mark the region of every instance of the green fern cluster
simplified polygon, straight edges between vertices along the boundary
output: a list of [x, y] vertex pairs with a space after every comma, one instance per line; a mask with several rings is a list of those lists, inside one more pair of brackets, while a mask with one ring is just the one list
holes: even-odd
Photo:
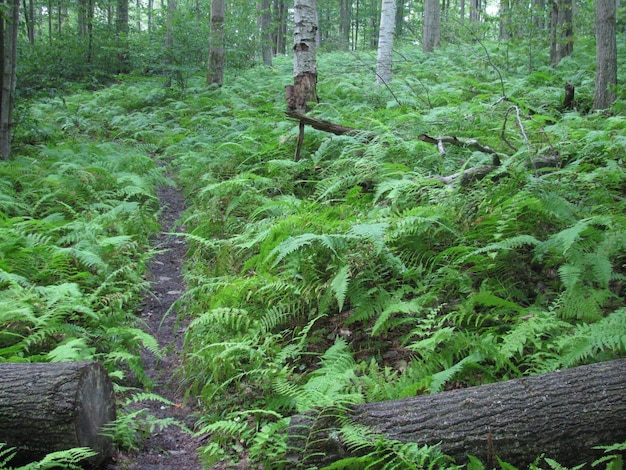
[[[0, 322], [0, 361], [39, 361], [100, 360], [118, 380], [128, 380], [129, 373], [147, 383], [138, 352], [142, 346], [158, 354], [158, 346], [153, 338], [138, 328], [132, 314], [147, 286], [143, 276], [150, 256], [149, 239], [158, 227], [156, 219], [158, 204], [154, 193], [157, 185], [167, 182], [148, 155], [111, 144], [97, 144], [79, 141], [76, 136], [69, 141], [36, 147], [26, 146], [23, 151], [30, 156], [17, 156], [0, 164], [3, 204], [0, 213]], [[58, 102], [39, 105], [50, 112], [50, 118], [60, 120], [68, 110]]]
[[[525, 44], [502, 55], [499, 44], [453, 45], [450, 50], [426, 55], [413, 48], [403, 49], [394, 67], [394, 82], [390, 88], [369, 86], [371, 58], [356, 54], [321, 54], [319, 92], [324, 99], [311, 114], [362, 130], [352, 135], [333, 136], [307, 129], [301, 160], [293, 159], [299, 123], [285, 119], [282, 83], [292, 81], [290, 60], [278, 57], [273, 67], [242, 73], [219, 89], [204, 89], [201, 77], [188, 78], [184, 95], [150, 82], [122, 83], [93, 94], [43, 102], [32, 117], [52, 116], [72, 142], [51, 149], [42, 144], [60, 131], [45, 128], [24, 144], [31, 158], [17, 159], [1, 167], [0, 197], [6, 212], [0, 220], [2, 249], [12, 255], [0, 258], [0, 281], [11, 315], [2, 345], [16, 357], [31, 349], [42, 357], [83, 357], [113, 346], [139, 342], [156, 352], [156, 345], [130, 322], [123, 308], [133, 301], [146, 257], [145, 240], [154, 228], [154, 185], [164, 181], [145, 154], [157, 155], [174, 170], [189, 202], [182, 222], [190, 248], [185, 276], [189, 288], [178, 306], [190, 319], [181, 376], [189, 394], [207, 406], [200, 424], [205, 462], [230, 461], [243, 453], [270, 468], [290, 468], [286, 433], [291, 415], [310, 411], [345, 418], [348, 405], [496, 381], [626, 355], [625, 311], [626, 255], [624, 116], [619, 101], [609, 115], [559, 111], [562, 82], [574, 83], [582, 101], [589, 99], [593, 59], [582, 53], [552, 70], [538, 56], [529, 61]], [[453, 466], [435, 450], [388, 441], [343, 420], [342, 439], [364, 454], [342, 464], [356, 468], [429, 468]], [[482, 180], [440, 179], [492, 161], [493, 156], [471, 148], [445, 145], [446, 156], [420, 138], [420, 134], [474, 139], [496, 150], [502, 165]], [[107, 350], [108, 361], [137, 365], [124, 347]], [[113, 140], [123, 146], [74, 144], [84, 135]], [[557, 167], [535, 169], [534, 158], [560, 158]], [[129, 146], [140, 152], [127, 159]], [[89, 328], [75, 319], [90, 319]]]
[[[232, 458], [228, 448], [243, 442], [251, 458], [264, 463], [264, 452], [284, 452], [287, 416], [313, 408], [341, 413], [342, 406], [367, 400], [391, 399], [511, 378], [626, 355], [624, 319], [625, 229], [623, 193], [623, 116], [602, 117], [559, 113], [559, 78], [551, 78], [543, 68], [530, 75], [509, 70], [503, 82], [494, 77], [494, 66], [473, 68], [450, 57], [484, 59], [484, 50], [454, 45], [463, 51], [417, 58], [418, 51], [406, 51], [406, 63], [399, 61], [392, 98], [387, 90], [360, 86], [367, 69], [363, 57], [325, 56], [319, 62], [338, 65], [319, 80], [319, 94], [333, 97], [311, 111], [315, 116], [362, 129], [365, 133], [335, 137], [307, 130], [302, 160], [291, 159], [298, 126], [281, 118], [282, 97], [247, 74], [219, 90], [198, 93], [198, 99], [212, 107], [196, 109], [193, 119], [180, 115], [180, 121], [204, 123], [203, 132], [169, 149], [190, 202], [185, 221], [191, 246], [187, 279], [190, 289], [181, 304], [193, 320], [186, 337], [187, 358], [184, 369], [190, 392], [203, 398], [208, 408], [204, 432], [214, 437], [204, 450], [207, 461]], [[490, 162], [492, 157], [466, 148], [447, 147], [443, 159], [434, 147], [418, 140], [418, 134], [468, 136], [497, 150], [503, 165], [488, 178], [468, 186], [441, 182], [438, 177]], [[562, 166], [541, 171], [528, 170], [531, 158], [561, 154]], [[393, 443], [381, 441], [383, 451], [353, 465], [360, 469], [392, 458]], [[510, 102], [494, 103], [504, 90], [519, 108], [520, 120], [509, 119]], [[571, 63], [556, 73], [565, 76], [583, 68]], [[241, 88], [257, 90], [254, 99], [242, 99]], [[415, 70], [410, 63], [427, 60], [433, 65]], [[534, 116], [541, 106], [546, 119]], [[531, 81], [537, 92], [525, 93]], [[494, 126], [503, 126], [500, 136], [493, 132]], [[281, 61], [276, 71], [288, 71]], [[436, 78], [428, 70], [440, 70]]]

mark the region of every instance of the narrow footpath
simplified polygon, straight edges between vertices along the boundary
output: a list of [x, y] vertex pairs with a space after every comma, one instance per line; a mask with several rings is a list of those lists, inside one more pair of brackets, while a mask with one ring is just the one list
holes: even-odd
[[[141, 402], [141, 408], [147, 408], [152, 415], [158, 418], [172, 418], [191, 429], [197, 418], [189, 407], [183, 406], [183, 391], [177, 384], [176, 370], [182, 360], [183, 341], [186, 324], [179, 321], [174, 304], [182, 294], [184, 290], [182, 267], [186, 252], [186, 244], [183, 238], [168, 234], [175, 230], [180, 232], [184, 228], [175, 226], [184, 208], [184, 199], [180, 191], [173, 187], [168, 186], [160, 188], [158, 195], [162, 210], [160, 221], [162, 228], [154, 241], [154, 248], [159, 251], [153, 259], [148, 276], [151, 286], [151, 291], [145, 298], [141, 319], [147, 325], [148, 331], [157, 339], [164, 356], [159, 359], [147, 352], [143, 355], [146, 372], [154, 383], [153, 392], [173, 402], [175, 406], [169, 406], [159, 402]], [[183, 431], [177, 426], [170, 426], [154, 432], [143, 442], [139, 452], [119, 452], [106, 470], [202, 470], [197, 454], [199, 444], [192, 435]]]

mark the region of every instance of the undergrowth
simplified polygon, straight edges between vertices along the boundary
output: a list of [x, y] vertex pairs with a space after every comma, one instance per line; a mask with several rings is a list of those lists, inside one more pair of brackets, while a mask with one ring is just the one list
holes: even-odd
[[[258, 68], [227, 79], [224, 88], [206, 90], [201, 77], [192, 78], [181, 93], [150, 81], [124, 83], [70, 100], [44, 100], [27, 116], [34, 125], [21, 133], [24, 156], [2, 165], [3, 231], [1, 265], [4, 326], [0, 354], [7, 360], [101, 357], [108, 364], [121, 361], [135, 371], [130, 343], [153, 347], [149, 338], [130, 325], [123, 306], [132, 303], [146, 259], [145, 239], [154, 228], [154, 199], [147, 190], [162, 178], [145, 155], [168, 161], [187, 197], [189, 208], [183, 218], [189, 250], [186, 277], [188, 289], [179, 306], [191, 320], [185, 339], [185, 360], [179, 375], [189, 398], [199, 399], [207, 411], [197, 427], [207, 443], [201, 452], [206, 463], [234, 463], [244, 455], [250, 465], [294, 469], [288, 458], [287, 431], [291, 415], [314, 410], [345, 416], [344, 410], [352, 404], [400, 398], [481, 384], [626, 356], [626, 154], [626, 122], [623, 90], [611, 111], [589, 114], [586, 104], [593, 95], [592, 55], [582, 41], [575, 54], [553, 70], [544, 65], [529, 73], [522, 52], [509, 51], [506, 63], [486, 59], [481, 46], [456, 46], [425, 56], [413, 48], [402, 51], [390, 89], [374, 86], [368, 58], [347, 54], [320, 54], [318, 93], [323, 99], [310, 114], [362, 131], [337, 137], [307, 128], [301, 159], [293, 160], [299, 125], [284, 118], [284, 87], [291, 79], [291, 60], [278, 57], [273, 68]], [[342, 434], [345, 441], [369, 449], [356, 468], [417, 468], [453, 466], [436, 448], [420, 448], [383, 440], [368, 448], [367, 432], [346, 421]], [[451, 175], [494, 162], [493, 155], [469, 146], [447, 146], [444, 156], [421, 135], [474, 139], [496, 152], [500, 165], [483, 178], [469, 181]], [[565, 80], [577, 86], [578, 110], [564, 112], [560, 109]], [[46, 147], [59, 133], [67, 136], [67, 146]], [[115, 142], [109, 146], [75, 143], [85, 138]], [[43, 116], [55, 116], [62, 129], [46, 127]]]

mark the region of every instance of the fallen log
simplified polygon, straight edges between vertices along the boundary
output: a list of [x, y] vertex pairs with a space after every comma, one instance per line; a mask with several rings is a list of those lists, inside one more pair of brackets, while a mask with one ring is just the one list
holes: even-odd
[[[315, 129], [337, 135], [352, 134], [363, 134], [364, 131], [354, 128], [333, 123], [329, 121], [309, 116], [301, 112], [289, 110], [285, 114], [290, 118], [298, 120], [304, 124], [309, 125]], [[371, 138], [373, 138], [375, 134], [371, 134]]]
[[112, 422], [116, 417], [115, 400], [112, 382], [104, 368], [98, 362], [62, 362], [58, 363], [0, 363], [0, 442], [16, 448], [18, 455], [10, 462], [13, 466], [38, 460], [49, 453], [79, 447], [89, 447], [99, 454], [86, 461], [87, 466], [98, 467], [111, 457], [112, 451], [112, 439], [101, 434], [102, 426]]
[[[398, 441], [432, 445], [441, 443], [441, 449], [460, 463], [466, 463], [470, 454], [493, 466], [496, 457], [521, 468], [528, 465], [541, 455], [554, 459], [563, 465], [571, 466], [594, 460], [603, 454], [591, 447], [626, 441], [626, 359], [595, 364], [492, 384], [405, 399], [358, 405], [350, 410], [349, 417], [353, 423], [366, 426], [381, 436]], [[342, 443], [336, 417], [314, 418], [312, 414], [293, 416], [289, 429], [288, 458], [294, 462], [323, 466], [347, 456], [356, 456], [352, 449]]]

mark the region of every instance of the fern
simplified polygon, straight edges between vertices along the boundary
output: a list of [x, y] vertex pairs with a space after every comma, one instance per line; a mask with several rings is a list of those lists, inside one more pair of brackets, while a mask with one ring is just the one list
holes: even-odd
[[620, 357], [626, 354], [626, 308], [620, 308], [594, 323], [577, 325], [566, 334], [556, 340], [557, 345], [560, 355], [555, 357], [547, 363], [546, 369], [554, 370], [560, 367], [571, 367], [588, 362]]
[[83, 468], [86, 460], [98, 454], [91, 449], [86, 447], [78, 447], [71, 449], [49, 453], [43, 458], [37, 462], [33, 462], [21, 467], [16, 468], [15, 470], [43, 470], [59, 468], [59, 467], [76, 470]]
[[350, 281], [350, 265], [345, 265], [339, 270], [330, 283], [330, 287], [334, 294], [338, 305], [340, 313], [343, 309], [346, 298], [346, 294], [348, 290], [348, 285]]

